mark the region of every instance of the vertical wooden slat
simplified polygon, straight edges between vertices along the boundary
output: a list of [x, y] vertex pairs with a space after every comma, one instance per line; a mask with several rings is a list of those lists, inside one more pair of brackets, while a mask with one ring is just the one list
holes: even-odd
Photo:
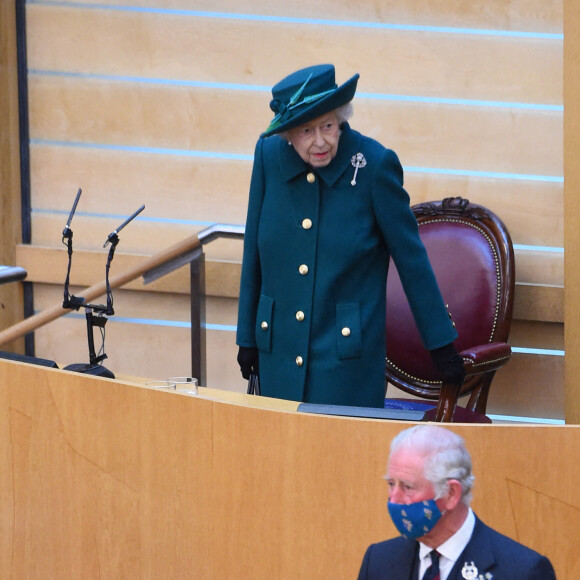
[[[0, 7], [0, 175], [0, 264], [15, 265], [15, 247], [21, 237], [20, 200], [20, 179], [18, 145], [19, 141], [18, 95], [15, 2], [1, 2]], [[0, 329], [5, 328], [17, 322], [22, 318], [23, 306], [22, 288], [20, 284], [13, 283], [0, 286]], [[4, 347], [7, 350], [22, 352], [24, 340], [20, 339]]]
[[576, 0], [564, 0], [564, 100], [565, 104], [564, 121], [564, 169], [565, 263], [565, 388], [566, 392], [565, 407], [566, 423], [580, 423], [580, 355], [580, 336], [578, 329], [580, 318], [580, 173], [580, 6]]

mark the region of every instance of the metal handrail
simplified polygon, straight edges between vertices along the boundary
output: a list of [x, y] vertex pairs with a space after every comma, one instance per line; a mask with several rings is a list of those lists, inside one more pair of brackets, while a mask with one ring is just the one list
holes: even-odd
[[27, 272], [24, 268], [16, 266], [10, 266], [0, 265], [0, 284], [2, 284], [24, 280], [27, 276]]
[[222, 238], [244, 239], [245, 227], [240, 225], [224, 224], [215, 224], [197, 233], [198, 244], [188, 247], [182, 253], [175, 253], [172, 259], [165, 261], [154, 268], [147, 270], [143, 275], [144, 283], [147, 284], [164, 276], [189, 263], [190, 267], [190, 309], [191, 331], [191, 360], [192, 376], [197, 378], [200, 386], [206, 386], [206, 343], [205, 330], [206, 326], [205, 311], [205, 257], [203, 251], [203, 246]]
[[221, 224], [215, 224], [198, 233], [198, 238], [202, 245], [209, 243], [218, 238], [228, 238], [243, 239], [245, 232], [245, 226], [241, 225]]
[[200, 243], [194, 247], [186, 249], [183, 253], [175, 255], [172, 259], [164, 262], [154, 268], [146, 271], [143, 275], [144, 283], [148, 284], [195, 260], [201, 251], [201, 246], [206, 245], [219, 238], [227, 238], [244, 239], [245, 226], [226, 224], [215, 224], [197, 233], [197, 239]]

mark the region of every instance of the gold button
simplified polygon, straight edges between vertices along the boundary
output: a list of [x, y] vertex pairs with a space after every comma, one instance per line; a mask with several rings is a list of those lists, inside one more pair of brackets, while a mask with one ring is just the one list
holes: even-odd
[[346, 337], [350, 336], [351, 332], [350, 328], [346, 327], [344, 327], [341, 332], [341, 334], [345, 337]]
[[302, 311], [298, 311], [296, 314], [296, 319], [300, 322], [304, 320], [305, 316], [304, 312]]
[[303, 229], [307, 229], [305, 230], [311, 229], [312, 225], [312, 221], [310, 219], [306, 218], [302, 221], [302, 225]]
[[309, 270], [307, 265], [303, 264], [299, 266], [299, 273], [302, 275], [307, 275]]
[[301, 356], [297, 356], [296, 359], [296, 363], [299, 367], [303, 365], [303, 358]]
[[267, 322], [262, 320], [261, 325], [262, 330], [267, 330], [269, 327]]
[[315, 182], [316, 178], [314, 173], [311, 172], [307, 174], [307, 181], [311, 184]]

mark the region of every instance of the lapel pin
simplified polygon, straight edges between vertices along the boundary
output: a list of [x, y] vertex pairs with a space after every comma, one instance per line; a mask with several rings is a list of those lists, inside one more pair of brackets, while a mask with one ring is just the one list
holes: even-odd
[[363, 154], [359, 152], [351, 158], [351, 164], [355, 169], [354, 175], [351, 184], [352, 186], [356, 185], [356, 181], [357, 173], [359, 168], [364, 168], [367, 163], [366, 159]]
[[465, 562], [463, 567], [461, 571], [462, 578], [466, 580], [478, 580], [478, 570], [473, 561], [469, 563]]

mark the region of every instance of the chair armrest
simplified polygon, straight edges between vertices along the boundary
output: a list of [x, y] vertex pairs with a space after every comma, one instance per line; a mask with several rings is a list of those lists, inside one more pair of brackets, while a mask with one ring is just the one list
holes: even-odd
[[467, 377], [499, 369], [511, 358], [511, 348], [508, 343], [500, 342], [492, 342], [461, 351], [459, 354], [464, 360], [464, 364]]

